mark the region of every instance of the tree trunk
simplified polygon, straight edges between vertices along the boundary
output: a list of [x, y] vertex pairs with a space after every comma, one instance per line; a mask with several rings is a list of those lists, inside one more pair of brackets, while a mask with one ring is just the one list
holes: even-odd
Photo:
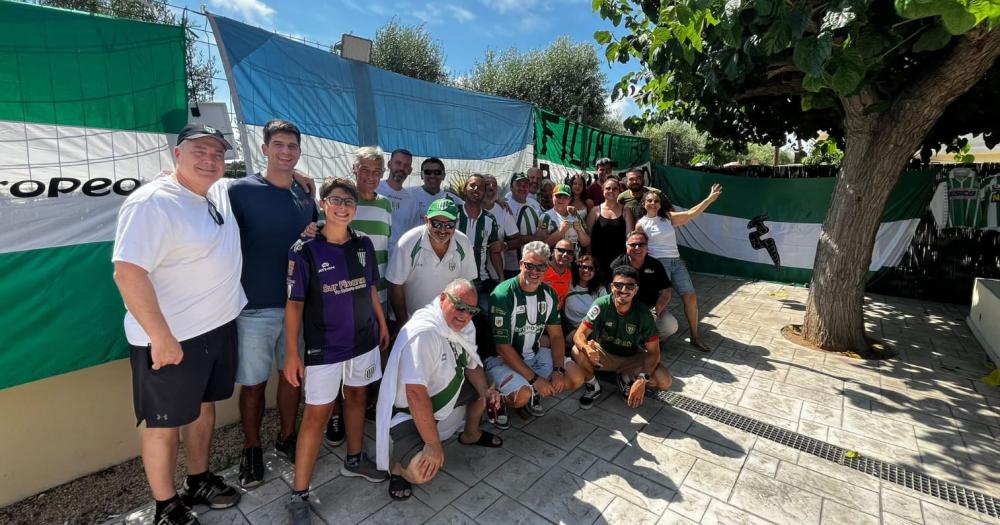
[[952, 101], [973, 86], [992, 65], [1000, 53], [1000, 29], [988, 32], [978, 28], [964, 37], [942, 61], [940, 67], [902, 93], [885, 113], [865, 115], [863, 110], [877, 100], [867, 91], [841, 100], [844, 110], [845, 154], [818, 243], [803, 329], [804, 339], [828, 351], [866, 350], [863, 308], [864, 290], [876, 235], [885, 204], [907, 161], [917, 150], [924, 137]]

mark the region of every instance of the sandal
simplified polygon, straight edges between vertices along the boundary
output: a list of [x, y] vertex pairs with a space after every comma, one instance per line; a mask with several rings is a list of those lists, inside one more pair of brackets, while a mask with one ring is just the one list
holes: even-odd
[[388, 487], [388, 492], [391, 499], [396, 500], [406, 500], [412, 496], [412, 484], [402, 476], [398, 475], [390, 475]]
[[481, 432], [481, 436], [477, 441], [468, 443], [461, 440], [461, 433], [458, 437], [457, 440], [460, 444], [468, 446], [480, 446], [490, 448], [498, 448], [502, 446], [503, 442], [502, 438], [482, 429]]

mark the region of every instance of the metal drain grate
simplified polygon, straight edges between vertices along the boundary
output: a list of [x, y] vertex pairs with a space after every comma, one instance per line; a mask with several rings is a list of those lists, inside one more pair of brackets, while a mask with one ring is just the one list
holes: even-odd
[[659, 400], [679, 409], [702, 416], [798, 450], [908, 488], [993, 517], [1000, 517], [1000, 499], [942, 480], [927, 476], [908, 468], [867, 457], [840, 447], [714, 406], [673, 392], [650, 390], [651, 394]]

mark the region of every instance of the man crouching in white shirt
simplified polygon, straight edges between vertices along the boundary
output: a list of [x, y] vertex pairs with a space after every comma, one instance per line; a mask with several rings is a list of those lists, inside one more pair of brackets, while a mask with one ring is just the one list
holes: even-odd
[[376, 457], [379, 470], [390, 470], [389, 496], [395, 499], [406, 499], [412, 495], [412, 485], [431, 481], [445, 462], [442, 440], [451, 436], [442, 434], [446, 425], [439, 425], [459, 406], [467, 406], [465, 428], [458, 438], [460, 444], [497, 448], [504, 443], [499, 437], [480, 429], [480, 421], [488, 403], [495, 405], [499, 403], [499, 393], [489, 386], [475, 344], [475, 330], [470, 320], [478, 313], [476, 289], [467, 279], [456, 279], [431, 303], [415, 312], [400, 332], [393, 347], [383, 376], [377, 409]]

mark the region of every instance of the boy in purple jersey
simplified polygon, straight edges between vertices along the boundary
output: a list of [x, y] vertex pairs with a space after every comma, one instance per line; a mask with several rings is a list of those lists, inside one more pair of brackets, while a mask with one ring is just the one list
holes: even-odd
[[367, 385], [381, 379], [380, 349], [388, 346], [388, 330], [376, 288], [379, 277], [377, 261], [372, 241], [355, 233], [349, 226], [355, 216], [359, 195], [354, 182], [344, 178], [333, 178], [324, 183], [320, 191], [321, 205], [328, 221], [314, 239], [297, 242], [289, 252], [288, 291], [285, 319], [286, 333], [295, 333], [304, 326], [305, 364], [295, 351], [286, 353], [284, 372], [289, 382], [296, 387], [304, 378], [305, 408], [298, 439], [293, 490], [288, 506], [292, 524], [309, 523], [308, 489], [326, 424], [343, 382], [344, 388], [344, 415], [347, 431], [347, 454], [341, 469], [342, 475], [362, 477], [372, 482], [385, 481], [387, 474], [378, 470], [363, 450], [363, 432]]

